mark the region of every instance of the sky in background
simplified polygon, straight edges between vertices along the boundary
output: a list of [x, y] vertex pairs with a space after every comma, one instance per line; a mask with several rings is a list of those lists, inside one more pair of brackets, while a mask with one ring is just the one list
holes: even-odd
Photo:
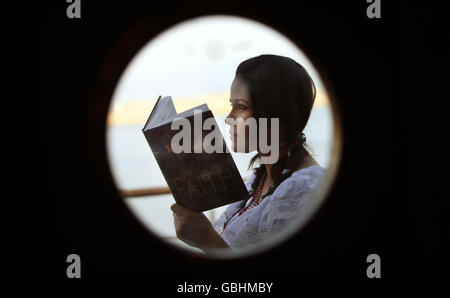
[[124, 101], [155, 100], [159, 95], [184, 96], [192, 96], [213, 93], [228, 92], [238, 64], [244, 60], [262, 54], [275, 54], [290, 57], [304, 66], [313, 79], [319, 90], [323, 85], [316, 71], [308, 60], [296, 45], [278, 32], [261, 23], [238, 17], [230, 16], [215, 16], [213, 17], [202, 17], [183, 22], [161, 33], [142, 48], [128, 66], [122, 75], [113, 97], [113, 104]]

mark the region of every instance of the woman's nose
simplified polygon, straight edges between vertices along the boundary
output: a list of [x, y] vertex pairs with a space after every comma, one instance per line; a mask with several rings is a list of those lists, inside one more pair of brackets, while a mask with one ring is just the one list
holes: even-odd
[[231, 116], [231, 113], [230, 113], [226, 116], [225, 121], [225, 123], [229, 125], [231, 125], [233, 120], [235, 119]]

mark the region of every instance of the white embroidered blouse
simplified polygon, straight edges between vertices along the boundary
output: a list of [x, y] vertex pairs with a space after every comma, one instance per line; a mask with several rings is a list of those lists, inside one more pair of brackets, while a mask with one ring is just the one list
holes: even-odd
[[[233, 249], [245, 246], [249, 244], [261, 241], [276, 232], [292, 219], [299, 216], [299, 209], [308, 202], [312, 191], [325, 173], [325, 169], [316, 165], [306, 168], [298, 170], [280, 184], [271, 195], [266, 196], [259, 205], [247, 210], [239, 216], [236, 214], [228, 223], [225, 230], [223, 228], [224, 224], [237, 210], [242, 202], [242, 200], [230, 204], [222, 214], [213, 223], [214, 228], [229, 246]], [[252, 174], [245, 182], [248, 191], [256, 175]]]

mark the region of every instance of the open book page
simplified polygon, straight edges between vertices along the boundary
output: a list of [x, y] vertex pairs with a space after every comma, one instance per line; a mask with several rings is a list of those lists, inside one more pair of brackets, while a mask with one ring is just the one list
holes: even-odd
[[167, 122], [171, 121], [175, 118], [177, 114], [171, 97], [169, 96], [162, 97], [160, 96], [149, 118], [149, 119], [144, 128], [146, 130], [159, 126]]
[[186, 118], [192, 115], [194, 115], [194, 110], [200, 110], [202, 112], [209, 110], [207, 104], [203, 104], [198, 106], [197, 106], [193, 108], [187, 110], [177, 115], [175, 118], [183, 117]]
[[160, 96], [143, 130], [147, 130], [156, 127], [166, 124], [172, 121], [177, 118], [182, 118], [180, 117], [186, 118], [193, 115], [195, 110], [199, 110], [203, 112], [209, 110], [207, 104], [203, 104], [185, 111], [177, 115], [171, 96], [167, 96], [163, 97]]

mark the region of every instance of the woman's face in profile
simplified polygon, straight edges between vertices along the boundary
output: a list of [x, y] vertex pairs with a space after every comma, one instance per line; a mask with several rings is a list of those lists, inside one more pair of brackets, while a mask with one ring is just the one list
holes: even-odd
[[239, 138], [242, 143], [242, 141], [245, 140], [245, 152], [249, 152], [249, 129], [241, 123], [236, 123], [236, 125], [233, 125], [233, 120], [240, 118], [244, 121], [253, 115], [252, 102], [250, 98], [248, 89], [243, 80], [238, 77], [235, 77], [231, 85], [230, 92], [230, 97], [231, 109], [230, 113], [226, 117], [225, 121], [230, 127], [229, 133], [232, 145], [232, 149], [234, 152], [238, 152], [237, 143]]

